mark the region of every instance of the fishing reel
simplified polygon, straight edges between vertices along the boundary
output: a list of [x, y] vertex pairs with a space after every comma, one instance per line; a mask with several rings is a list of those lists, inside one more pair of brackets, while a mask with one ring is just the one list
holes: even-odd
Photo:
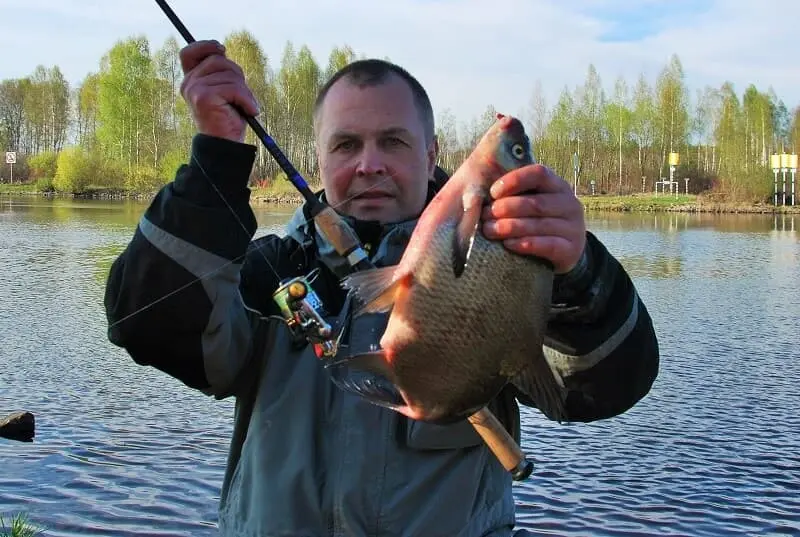
[[338, 350], [338, 342], [332, 326], [324, 320], [325, 311], [323, 303], [311, 285], [318, 268], [307, 276], [299, 276], [283, 280], [278, 288], [273, 294], [273, 299], [279, 307], [282, 316], [296, 341], [304, 340], [311, 343], [318, 358], [325, 358], [335, 356]]

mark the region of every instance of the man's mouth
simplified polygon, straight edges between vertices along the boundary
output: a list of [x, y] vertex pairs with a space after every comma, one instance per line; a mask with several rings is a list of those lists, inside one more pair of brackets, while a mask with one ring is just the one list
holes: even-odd
[[378, 191], [366, 191], [358, 195], [353, 199], [377, 199], [388, 198], [393, 197], [388, 192]]

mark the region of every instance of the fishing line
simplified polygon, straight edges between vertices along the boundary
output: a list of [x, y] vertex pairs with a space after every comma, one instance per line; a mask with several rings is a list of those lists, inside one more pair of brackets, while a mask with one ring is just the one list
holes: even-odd
[[[258, 251], [276, 277], [280, 280], [280, 275], [263, 251], [261, 246], [254, 246], [250, 245], [244, 253], [209, 271], [140, 308], [109, 325], [109, 329], [139, 314], [196, 283], [213, 275], [226, 267], [243, 259], [254, 249]], [[194, 154], [192, 159], [231, 212], [244, 231], [249, 234], [247, 228], [230, 204], [210, 178]], [[369, 191], [381, 186], [394, 178], [390, 174], [379, 181], [360, 191], [353, 194], [331, 208], [336, 208]], [[252, 308], [245, 306], [249, 310], [263, 316], [263, 314]], [[311, 221], [314, 217], [303, 220], [303, 225]]]

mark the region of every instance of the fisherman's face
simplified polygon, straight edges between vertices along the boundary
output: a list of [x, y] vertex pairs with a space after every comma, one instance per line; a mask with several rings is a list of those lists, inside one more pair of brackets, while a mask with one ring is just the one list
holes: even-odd
[[316, 136], [318, 161], [328, 203], [338, 211], [360, 219], [380, 221], [384, 223], [397, 222], [418, 216], [423, 209], [427, 194], [427, 183], [432, 176], [436, 160], [435, 144], [433, 140], [426, 143], [423, 121], [414, 101], [413, 94], [407, 83], [395, 74], [382, 83], [374, 86], [359, 87], [344, 79], [337, 81], [330, 89], [319, 111]]

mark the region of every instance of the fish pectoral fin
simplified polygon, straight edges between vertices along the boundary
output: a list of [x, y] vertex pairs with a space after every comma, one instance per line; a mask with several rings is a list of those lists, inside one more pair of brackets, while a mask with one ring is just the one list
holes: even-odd
[[534, 357], [527, 368], [511, 379], [511, 383], [532, 399], [535, 405], [544, 415], [553, 420], [560, 422], [566, 421], [568, 416], [565, 403], [566, 391], [545, 359], [544, 355]]
[[457, 278], [462, 275], [467, 265], [474, 241], [481, 219], [481, 214], [488, 195], [486, 191], [478, 189], [467, 189], [463, 195], [462, 202], [464, 211], [459, 221], [454, 235], [453, 254], [452, 262], [454, 274]]
[[377, 350], [348, 357], [340, 361], [351, 368], [372, 374], [381, 376], [394, 384], [396, 379], [394, 373], [390, 367], [384, 350]]
[[397, 291], [407, 278], [395, 278], [396, 266], [387, 266], [353, 273], [342, 280], [341, 286], [352, 291], [362, 304], [354, 314], [388, 312], [392, 307], [395, 301]]

